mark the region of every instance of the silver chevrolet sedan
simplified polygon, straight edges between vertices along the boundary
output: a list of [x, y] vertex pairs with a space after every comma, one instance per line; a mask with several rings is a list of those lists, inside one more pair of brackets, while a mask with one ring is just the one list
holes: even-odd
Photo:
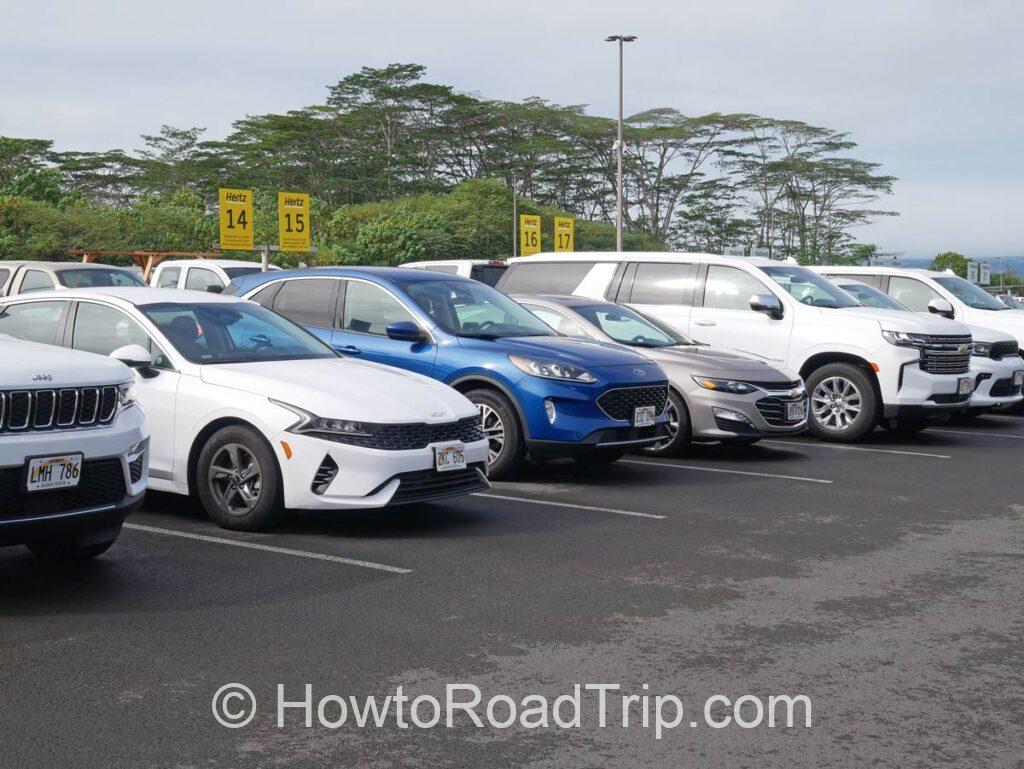
[[567, 336], [622, 344], [640, 350], [663, 368], [671, 381], [668, 414], [670, 438], [643, 450], [647, 454], [670, 455], [682, 452], [694, 442], [719, 442], [750, 445], [766, 436], [800, 433], [806, 428], [807, 398], [802, 381], [761, 361], [710, 348], [683, 336], [665, 324], [627, 307], [610, 302], [577, 296], [513, 295], [514, 299], [527, 308], [558, 332]]

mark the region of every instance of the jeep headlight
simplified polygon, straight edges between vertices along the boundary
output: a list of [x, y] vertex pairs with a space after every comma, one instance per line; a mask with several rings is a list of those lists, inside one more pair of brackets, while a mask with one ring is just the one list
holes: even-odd
[[722, 379], [693, 376], [693, 380], [700, 386], [705, 389], [728, 392], [734, 394], [747, 394], [755, 392], [758, 388], [748, 383], [736, 380]]
[[585, 383], [592, 383], [597, 380], [591, 373], [582, 367], [555, 361], [551, 361], [515, 355], [509, 355], [509, 360], [522, 371], [530, 375], [544, 378]]
[[929, 338], [928, 334], [913, 333], [898, 331], [883, 330], [882, 335], [885, 340], [891, 344], [898, 346], [921, 348], [928, 344]]
[[321, 417], [296, 406], [273, 399], [269, 399], [272, 403], [289, 411], [297, 416], [298, 420], [286, 429], [289, 432], [300, 434], [319, 434], [336, 435], [352, 437], [369, 437], [380, 431], [384, 427], [380, 424], [351, 420]]
[[122, 411], [130, 407], [136, 403], [136, 389], [134, 381], [118, 385], [118, 410]]
[[989, 357], [992, 351], [993, 343], [975, 341], [973, 355], [979, 357]]

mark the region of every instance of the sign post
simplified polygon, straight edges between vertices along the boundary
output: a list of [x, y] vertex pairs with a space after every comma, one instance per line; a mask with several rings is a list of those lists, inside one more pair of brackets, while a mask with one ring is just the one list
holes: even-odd
[[532, 215], [520, 215], [520, 253], [524, 256], [535, 254], [541, 252], [541, 217]]
[[978, 284], [979, 280], [979, 266], [977, 262], [972, 261], [967, 263], [967, 280], [972, 283]]
[[279, 192], [278, 197], [279, 231], [279, 242], [281, 251], [290, 252], [306, 252], [310, 250], [311, 241], [310, 222], [310, 199], [307, 193]]
[[219, 188], [220, 248], [227, 250], [254, 250], [253, 222], [253, 196], [251, 190]]
[[574, 251], [574, 217], [554, 217], [554, 250], [557, 252], [570, 252]]
[[983, 286], [989, 286], [991, 283], [991, 267], [989, 262], [985, 261], [980, 263], [979, 274], [979, 283]]

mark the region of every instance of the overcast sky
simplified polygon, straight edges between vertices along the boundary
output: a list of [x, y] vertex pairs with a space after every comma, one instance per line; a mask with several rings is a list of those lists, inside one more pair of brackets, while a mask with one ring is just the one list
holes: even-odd
[[148, 2], [0, 0], [0, 134], [54, 139], [58, 149], [138, 148], [141, 133], [155, 133], [162, 124], [208, 127], [207, 138], [223, 137], [235, 118], [322, 102], [328, 85], [360, 67], [412, 61], [428, 66], [428, 79], [493, 98], [540, 96], [559, 103], [588, 104], [592, 113], [614, 115], [616, 62], [612, 45], [601, 41], [608, 33], [623, 32], [640, 36], [627, 50], [627, 112], [668, 105], [688, 114], [736, 111], [795, 119], [848, 131], [860, 145], [856, 156], [882, 163], [882, 170], [901, 179], [886, 205], [902, 214], [861, 229], [858, 238], [913, 257], [951, 249], [982, 257], [1024, 254], [1024, 2], [930, 0], [834, 2], [830, 0], [671, 0], [622, 2], [407, 0], [223, 0]]

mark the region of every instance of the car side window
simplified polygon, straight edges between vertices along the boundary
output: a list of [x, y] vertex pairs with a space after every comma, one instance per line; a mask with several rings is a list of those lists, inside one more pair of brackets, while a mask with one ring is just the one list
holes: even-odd
[[458, 266], [429, 266], [424, 268], [419, 268], [424, 270], [450, 274], [457, 274], [458, 270]]
[[545, 323], [559, 333], [571, 337], [587, 339], [591, 338], [579, 323], [556, 311], [546, 307], [525, 303], [524, 306]]
[[709, 265], [707, 274], [703, 306], [707, 308], [751, 311], [750, 299], [753, 295], [771, 293], [765, 285], [741, 269], [720, 265]]
[[[334, 324], [336, 297], [340, 281], [330, 278], [293, 279], [284, 283], [279, 289], [273, 299], [273, 310], [298, 325], [311, 326], [322, 328], [332, 328]], [[267, 290], [275, 288], [271, 286]]]
[[7, 281], [10, 276], [10, 270], [6, 269], [0, 268], [0, 290], [5, 286]]
[[216, 273], [209, 269], [196, 267], [189, 267], [186, 278], [185, 288], [191, 290], [205, 291], [210, 287], [222, 287], [226, 284]]
[[55, 345], [58, 341], [57, 337], [61, 318], [66, 305], [65, 301], [38, 301], [11, 305], [0, 309], [0, 333], [19, 339], [46, 344]]
[[344, 307], [341, 328], [346, 331], [379, 335], [386, 335], [386, 326], [399, 322], [416, 322], [415, 318], [393, 295], [376, 285], [355, 281], [348, 281], [345, 292]]
[[156, 367], [165, 368], [170, 367], [169, 361], [139, 324], [120, 310], [108, 306], [86, 302], [80, 302], [77, 308], [72, 335], [72, 348], [105, 356], [126, 345], [136, 344], [151, 352]]
[[638, 263], [633, 281], [629, 302], [636, 304], [690, 305], [695, 274], [697, 265], [680, 263]]
[[891, 297], [915, 312], [928, 312], [928, 305], [931, 300], [942, 298], [938, 292], [928, 286], [923, 282], [916, 279], [898, 276], [892, 276], [890, 279], [888, 293]]
[[597, 262], [558, 261], [549, 263], [524, 262], [514, 264], [505, 272], [501, 282], [501, 291], [507, 294], [572, 294]]
[[54, 289], [55, 285], [50, 275], [39, 270], [27, 270], [22, 280], [20, 288], [20, 293], [27, 293], [37, 291], [45, 291]]
[[162, 270], [159, 275], [157, 283], [157, 288], [176, 288], [177, 286], [181, 271], [181, 268], [175, 267], [170, 267]]

